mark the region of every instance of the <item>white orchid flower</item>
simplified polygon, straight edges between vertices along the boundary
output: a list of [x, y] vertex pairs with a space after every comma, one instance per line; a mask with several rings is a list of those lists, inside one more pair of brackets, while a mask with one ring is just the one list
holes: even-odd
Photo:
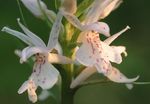
[[43, 90], [48, 89], [49, 89], [53, 87], [57, 81], [58, 79], [59, 73], [57, 70], [51, 63], [55, 63], [66, 64], [73, 62], [68, 58], [64, 56], [58, 54], [52, 53], [51, 52], [55, 47], [58, 42], [58, 37], [60, 29], [62, 16], [59, 12], [56, 19], [56, 20], [52, 28], [52, 30], [50, 34], [50, 39], [49, 37], [48, 45], [45, 44], [42, 39], [41, 39], [36, 35], [29, 30], [23, 25], [20, 22], [18, 18], [18, 23], [20, 27], [21, 27], [25, 34], [22, 33], [11, 29], [7, 27], [5, 27], [1, 30], [15, 36], [21, 40], [28, 45], [27, 47], [23, 49], [21, 53], [18, 50], [17, 53], [20, 57], [20, 61], [21, 63], [27, 61], [27, 59], [34, 55], [35, 55], [35, 61], [32, 74], [31, 75], [28, 80], [24, 82], [24, 83], [18, 91], [19, 95], [20, 94], [27, 90], [28, 92], [29, 100], [33, 102], [36, 102], [37, 100], [36, 90], [39, 85]]
[[[103, 41], [100, 40], [99, 35], [97, 32], [93, 31], [85, 31], [84, 35], [82, 38], [82, 44], [79, 49], [78, 49], [76, 53], [76, 57], [77, 61], [84, 65], [88, 67], [72, 82], [71, 87], [72, 88], [73, 88], [80, 84], [80, 82], [81, 82], [94, 73], [96, 71], [92, 71], [92, 69], [93, 67], [96, 68], [99, 73], [101, 73], [112, 81], [114, 82], [121, 83], [131, 83], [135, 81], [140, 77], [138, 76], [135, 78], [129, 79], [122, 74], [119, 70], [113, 67], [112, 66], [110, 62], [113, 62], [119, 64], [123, 61], [122, 60], [121, 54], [124, 53], [127, 55], [124, 46], [109, 46], [114, 40], [124, 32], [129, 29], [128, 25], [126, 28], [112, 36]], [[90, 68], [91, 66], [92, 68]], [[89, 71], [90, 69], [91, 71]]]

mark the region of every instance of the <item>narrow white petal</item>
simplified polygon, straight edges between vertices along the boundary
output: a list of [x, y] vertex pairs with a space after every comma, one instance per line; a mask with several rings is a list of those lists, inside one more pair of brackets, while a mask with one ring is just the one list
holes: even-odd
[[31, 46], [32, 45], [34, 44], [30, 38], [24, 34], [15, 30], [11, 29], [7, 27], [3, 27], [2, 31], [3, 31], [12, 35], [18, 38], [24, 42], [25, 43]]
[[20, 56], [22, 56], [20, 60], [23, 62], [25, 62], [28, 58], [37, 53], [45, 53], [45, 54], [49, 52], [43, 48], [37, 47], [27, 47], [22, 51], [22, 55]]
[[129, 29], [131, 28], [128, 26], [126, 28], [115, 34], [103, 41], [107, 44], [110, 45], [116, 38]]
[[92, 31], [93, 30], [102, 34], [108, 37], [110, 36], [110, 29], [108, 25], [106, 23], [102, 22], [94, 22], [96, 23], [92, 23], [88, 25], [84, 25], [83, 28], [84, 31]]
[[21, 86], [18, 91], [18, 94], [22, 94], [24, 92], [28, 89], [28, 81], [25, 81]]
[[[38, 4], [38, 0], [21, 0], [22, 2], [25, 6], [31, 13], [37, 17], [41, 17], [43, 15]], [[40, 2], [40, 4], [42, 8], [44, 11], [48, 9], [47, 8], [45, 4], [45, 3], [40, 0], [39, 0]]]
[[134, 78], [129, 79], [124, 75], [117, 69], [113, 67], [111, 73], [106, 76], [112, 81], [119, 83], [131, 83], [135, 81], [140, 77], [138, 76]]
[[72, 14], [65, 12], [62, 8], [60, 11], [69, 22], [74, 26], [80, 30], [84, 30], [82, 28], [82, 25], [78, 18]]
[[55, 47], [58, 42], [58, 38], [60, 33], [61, 26], [61, 22], [63, 15], [59, 12], [61, 11], [59, 11], [56, 18], [51, 31], [50, 33], [49, 40], [47, 46], [50, 50], [51, 49]]
[[47, 62], [45, 62], [45, 63], [41, 65], [39, 64], [38, 64], [33, 68], [35, 68], [32, 75], [33, 76], [33, 80], [35, 81], [37, 85], [41, 87], [43, 89], [49, 89], [53, 87], [56, 83], [58, 80], [59, 73], [55, 67]]
[[46, 12], [45, 10], [46, 14], [51, 22], [54, 23], [54, 22], [56, 18], [56, 13], [54, 11], [50, 10], [46, 10]]
[[42, 41], [44, 40], [42, 40], [28, 29], [23, 25], [21, 23], [19, 17], [17, 20], [19, 25], [21, 28], [26, 34], [27, 35], [31, 38], [33, 43], [37, 46], [42, 47], [46, 47], [45, 43]]
[[70, 88], [74, 88], [81, 84], [83, 82], [96, 72], [98, 71], [93, 67], [88, 67], [84, 69], [75, 79], [76, 80], [73, 80], [70, 86]]
[[68, 64], [74, 62], [69, 58], [58, 54], [50, 53], [48, 55], [48, 62], [51, 63], [57, 63], [64, 64]]
[[102, 19], [106, 17], [114, 10], [118, 7], [119, 7], [119, 5], [124, 1], [122, 0], [114, 0], [106, 7], [105, 8], [101, 15], [100, 14], [100, 19]]

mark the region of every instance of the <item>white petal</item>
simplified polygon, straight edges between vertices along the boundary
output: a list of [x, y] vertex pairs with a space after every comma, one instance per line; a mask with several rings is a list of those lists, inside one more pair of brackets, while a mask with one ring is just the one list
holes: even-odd
[[110, 29], [108, 25], [106, 23], [102, 22], [95, 22], [97, 23], [92, 23], [88, 25], [84, 25], [83, 28], [84, 31], [89, 31], [93, 30], [102, 34], [103, 34], [108, 37], [110, 36]]
[[7, 27], [3, 27], [2, 31], [3, 31], [12, 35], [18, 38], [27, 44], [31, 46], [32, 45], [34, 44], [30, 38], [24, 34], [20, 32], [13, 30]]
[[73, 80], [70, 86], [70, 88], [74, 88], [79, 85], [88, 78], [96, 72], [98, 71], [93, 67], [88, 67], [84, 69], [75, 79], [76, 80]]
[[[31, 13], [37, 17], [41, 17], [43, 15], [40, 9], [38, 2], [38, 0], [21, 0], [22, 2], [25, 6]], [[47, 8], [45, 4], [45, 3], [40, 0], [39, 0], [40, 2], [41, 8], [45, 11]]]
[[119, 32], [106, 39], [104, 42], [109, 45], [119, 36], [123, 33], [129, 29], [131, 28], [128, 26]]
[[49, 40], [47, 46], [50, 50], [51, 49], [55, 47], [58, 42], [58, 38], [60, 33], [61, 25], [61, 21], [63, 16], [62, 15], [59, 11], [57, 15], [57, 16], [53, 25], [52, 29], [50, 33]]
[[45, 11], [48, 18], [53, 24], [56, 18], [56, 13], [54, 11], [50, 10], [47, 10]]
[[25, 62], [28, 58], [37, 53], [43, 53], [47, 54], [48, 52], [49, 51], [43, 48], [37, 47], [27, 47], [23, 49], [22, 53], [21, 57], [22, 56], [20, 60], [22, 61], [20, 62]]
[[106, 7], [105, 8], [101, 15], [100, 14], [100, 19], [102, 19], [106, 17], [114, 10], [124, 1], [122, 0], [114, 0]]
[[41, 100], [42, 101], [46, 99], [50, 96], [50, 92], [47, 90], [42, 90], [41, 94], [38, 96], [39, 100]]
[[35, 64], [35, 68], [32, 75], [34, 79], [33, 79], [36, 83], [36, 84], [42, 88], [43, 89], [49, 89], [53, 87], [56, 83], [58, 79], [59, 73], [55, 67], [47, 62], [41, 65], [37, 64], [36, 66]]
[[128, 89], [131, 90], [133, 88], [133, 84], [125, 84]]
[[28, 29], [26, 27], [20, 23], [20, 19], [17, 19], [19, 25], [26, 34], [27, 35], [31, 38], [33, 43], [37, 46], [42, 47], [46, 47], [45, 43], [42, 41], [44, 40], [42, 40]]
[[24, 92], [28, 89], [28, 81], [25, 81], [21, 86], [18, 91], [18, 94], [22, 94]]
[[69, 58], [58, 54], [50, 53], [48, 55], [48, 61], [49, 63], [53, 63], [66, 64], [73, 63], [73, 61]]
[[107, 76], [110, 80], [118, 83], [131, 83], [135, 81], [140, 77], [138, 76], [134, 78], [130, 79], [129, 79], [124, 75], [117, 69], [113, 67], [111, 73], [108, 75]]
[[105, 8], [106, 7], [113, 1], [111, 0], [94, 0], [94, 1], [91, 8], [90, 9], [87, 14], [85, 19], [84, 20], [84, 24], [89, 24], [90, 23], [97, 22], [98, 21], [100, 16], [103, 12], [103, 11]]
[[21, 57], [21, 55], [22, 51], [17, 49], [13, 52], [18, 56]]
[[84, 30], [82, 28], [82, 25], [78, 18], [72, 14], [65, 12], [62, 8], [60, 11], [69, 22], [74, 26], [80, 30]]

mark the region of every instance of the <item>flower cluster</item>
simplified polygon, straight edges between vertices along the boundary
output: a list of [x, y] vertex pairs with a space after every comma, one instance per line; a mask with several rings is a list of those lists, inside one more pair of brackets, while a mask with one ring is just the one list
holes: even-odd
[[[123, 0], [94, 0], [90, 1], [90, 0], [85, 1], [90, 3], [84, 10], [77, 7], [77, 0], [61, 0], [59, 8], [57, 14], [53, 10], [49, 10], [44, 2], [40, 0], [21, 0], [25, 7], [35, 16], [43, 20], [50, 22], [52, 26], [47, 45], [45, 44], [43, 40], [32, 32], [21, 23], [19, 18], [17, 20], [19, 25], [24, 33], [22, 33], [7, 27], [3, 27], [2, 31], [10, 34], [18, 38], [28, 45], [28, 46], [21, 51], [16, 51], [16, 52], [20, 58], [20, 63], [26, 62], [30, 57], [34, 57], [34, 63], [32, 72], [27, 81], [24, 82], [18, 91], [19, 94], [21, 94], [27, 90], [28, 94], [29, 100], [33, 102], [33, 103], [37, 101], [38, 97], [36, 93], [36, 88], [41, 87], [44, 91], [53, 87], [57, 83], [58, 79], [61, 75], [57, 69], [52, 65], [53, 63], [60, 64], [75, 64], [79, 66], [83, 65], [85, 68], [75, 79], [72, 75], [72, 83], [70, 83], [70, 88], [74, 88], [78, 86], [93, 74], [97, 72], [104, 75], [111, 81], [119, 83], [125, 83], [128, 88], [132, 88], [132, 83], [137, 80], [140, 76], [134, 77], [136, 78], [129, 79], [124, 75], [116, 68], [112, 66], [111, 62], [119, 64], [122, 62], [122, 57], [121, 55], [123, 52], [126, 57], [127, 55], [125, 46], [111, 46], [111, 43], [119, 36], [127, 30], [131, 28], [128, 26], [119, 32], [113, 35], [110, 34], [110, 29], [107, 23], [99, 21], [107, 16], [121, 4]], [[71, 48], [66, 51], [72, 53], [72, 56], [68, 57], [61, 55], [63, 54], [61, 45], [59, 41], [58, 42], [59, 35], [64, 36], [68, 28], [65, 28], [66, 25], [62, 21], [63, 17], [70, 25], [71, 23], [74, 30], [72, 34], [79, 30], [78, 34], [73, 34], [79, 39], [75, 39], [76, 46]], [[103, 42], [100, 38], [101, 34], [107, 37]], [[53, 51], [55, 49], [57, 53]], [[72, 43], [71, 39], [69, 42]], [[69, 41], [66, 39], [67, 43]], [[75, 14], [78, 13], [78, 15]]]

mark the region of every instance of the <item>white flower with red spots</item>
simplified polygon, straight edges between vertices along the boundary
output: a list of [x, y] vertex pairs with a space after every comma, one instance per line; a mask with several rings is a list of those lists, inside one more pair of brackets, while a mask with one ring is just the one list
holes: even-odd
[[[95, 69], [97, 69], [98, 72], [101, 73], [111, 80], [118, 83], [132, 83], [138, 79], [138, 75], [136, 78], [130, 79], [129, 79], [123, 75], [120, 71], [113, 67], [110, 62], [113, 62], [119, 64], [123, 61], [122, 60], [121, 54], [124, 53], [126, 56], [127, 54], [124, 46], [110, 46], [111, 43], [120, 35], [124, 32], [130, 28], [128, 26], [124, 29], [116, 34], [110, 37], [110, 31], [109, 27], [106, 23], [102, 22], [97, 22], [98, 20], [107, 16], [113, 10], [118, 7], [122, 0], [95, 0], [87, 12], [85, 18], [82, 23], [74, 16], [66, 13], [68, 17], [67, 17], [70, 22], [76, 27], [80, 29], [82, 31], [79, 36], [78, 42], [81, 42], [82, 44], [76, 52], [76, 60], [82, 64], [86, 66], [87, 66], [79, 76], [72, 82], [71, 87], [72, 88], [76, 87], [78, 85], [83, 81], [85, 80], [96, 71]], [[105, 41], [101, 41], [98, 33], [102, 34], [108, 37]], [[131, 87], [131, 85], [129, 84], [127, 84], [127, 87]]]
[[[126, 57], [127, 54], [124, 46], [110, 46], [111, 43], [120, 35], [124, 32], [129, 29], [128, 25], [126, 28], [112, 36], [103, 41], [100, 40], [99, 35], [96, 31], [86, 31], [80, 34], [85, 36], [80, 37], [80, 41], [82, 41], [82, 44], [76, 53], [76, 59], [82, 64], [88, 67], [72, 82], [71, 87], [72, 88], [76, 87], [79, 84], [84, 80], [97, 71], [94, 69], [96, 68], [99, 73], [101, 73], [112, 81], [119, 83], [131, 83], [137, 80], [138, 79], [138, 75], [136, 78], [130, 79], [129, 79], [122, 74], [119, 70], [113, 67], [112, 66], [110, 62], [113, 62], [119, 64], [123, 61], [122, 60], [121, 54], [124, 53]], [[102, 29], [107, 30], [109, 29], [102, 28]]]
[[45, 89], [49, 89], [53, 87], [57, 81], [58, 79], [59, 73], [57, 70], [51, 63], [55, 63], [66, 64], [73, 62], [70, 59], [64, 56], [58, 54], [52, 53], [51, 52], [57, 45], [58, 41], [58, 37], [60, 29], [62, 16], [59, 12], [56, 19], [56, 20], [52, 28], [52, 30], [51, 32], [47, 47], [46, 44], [41, 39], [29, 30], [23, 25], [20, 22], [18, 18], [18, 23], [20, 27], [21, 27], [25, 34], [22, 33], [11, 29], [7, 27], [5, 27], [1, 30], [15, 36], [27, 44], [28, 46], [22, 50], [21, 54], [18, 53], [20, 57], [20, 61], [21, 63], [27, 61], [27, 59], [34, 55], [35, 55], [35, 62], [33, 67], [33, 71], [31, 75], [28, 80], [24, 82], [20, 89], [18, 91], [19, 95], [20, 94], [27, 90], [29, 98], [30, 101], [35, 102], [37, 101], [37, 97], [36, 92], [35, 92], [38, 86], [45, 90]]

